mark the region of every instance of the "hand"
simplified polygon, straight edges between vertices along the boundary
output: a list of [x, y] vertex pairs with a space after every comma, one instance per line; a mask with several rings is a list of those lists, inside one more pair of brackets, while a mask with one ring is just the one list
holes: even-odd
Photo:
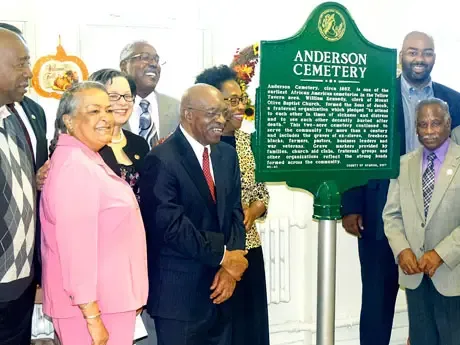
[[109, 336], [108, 332], [103, 323], [101, 318], [99, 317], [98, 317], [94, 319], [87, 319], [87, 327], [91, 337], [92, 341], [92, 345], [106, 345], [108, 341], [109, 337]]
[[140, 308], [136, 310], [136, 316], [137, 316], [143, 311], [144, 307], [140, 307]]
[[431, 278], [435, 273], [438, 268], [440, 267], [443, 262], [442, 258], [441, 258], [435, 250], [431, 250], [427, 252], [419, 259], [418, 265], [420, 270], [420, 271], [425, 273], [426, 274]]
[[210, 289], [215, 291], [209, 296], [213, 301], [214, 304], [220, 304], [224, 302], [230, 298], [233, 294], [234, 290], [236, 286], [236, 280], [222, 267], [216, 274]]
[[166, 136], [161, 138], [154, 144], [152, 148], [161, 144], [165, 142], [164, 141], [170, 137], [173, 132], [170, 133]]
[[361, 238], [361, 234], [360, 231], [364, 230], [364, 228], [362, 224], [362, 216], [358, 214], [349, 214], [351, 215], [344, 216], [342, 219], [342, 225], [346, 231], [350, 234], [359, 238]]
[[35, 297], [35, 299], [34, 303], [37, 304], [42, 304], [43, 302], [43, 292], [41, 288], [37, 285]]
[[253, 210], [252, 211], [251, 207], [247, 207], [243, 209], [244, 215], [244, 220], [245, 230], [248, 231], [251, 229], [257, 217], [257, 216]]
[[36, 182], [37, 190], [40, 191], [41, 191], [48, 175], [48, 174], [50, 167], [50, 160], [48, 159], [38, 171], [36, 175]]
[[224, 258], [221, 265], [236, 281], [240, 281], [242, 276], [244, 272], [248, 266], [248, 260], [244, 257], [247, 253], [247, 251], [241, 250], [235, 250], [231, 251], [225, 250]]
[[404, 274], [409, 275], [418, 274], [416, 273], [421, 273], [421, 271], [417, 262], [416, 256], [410, 248], [408, 248], [401, 251], [402, 252], [398, 255], [398, 259], [399, 265], [404, 273]]

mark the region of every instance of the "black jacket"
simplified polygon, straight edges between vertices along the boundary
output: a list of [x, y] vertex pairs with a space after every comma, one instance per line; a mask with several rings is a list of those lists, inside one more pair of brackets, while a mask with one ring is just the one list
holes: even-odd
[[[145, 157], [149, 151], [149, 146], [147, 142], [144, 138], [129, 131], [122, 128], [124, 134], [126, 138], [127, 143], [123, 150], [128, 157], [132, 162], [137, 172], [142, 173], [143, 169], [144, 161]], [[112, 149], [108, 146], [104, 146], [99, 152], [105, 163], [119, 176], [121, 176], [120, 166], [117, 161]]]

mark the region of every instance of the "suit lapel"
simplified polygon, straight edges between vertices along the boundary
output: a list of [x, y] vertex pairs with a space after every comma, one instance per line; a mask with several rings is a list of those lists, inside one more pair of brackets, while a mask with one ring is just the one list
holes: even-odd
[[23, 101], [19, 103], [22, 107], [29, 121], [34, 132], [34, 133], [38, 133], [36, 132], [39, 131], [38, 125], [36, 121], [36, 115], [32, 113], [30, 109], [27, 105], [26, 102]]
[[421, 184], [422, 178], [422, 149], [418, 149], [412, 157], [409, 162], [409, 175], [410, 183], [417, 209], [419, 212], [422, 219], [426, 218], [425, 217], [424, 212], [424, 207], [422, 191], [422, 182]]
[[159, 125], [159, 129], [161, 137], [165, 137], [169, 134], [168, 131], [168, 122], [166, 117], [168, 113], [168, 104], [169, 103], [165, 102], [164, 98], [160, 93], [156, 93], [158, 106]]
[[174, 134], [174, 138], [179, 145], [181, 149], [182, 160], [181, 162], [193, 182], [194, 183], [207, 206], [211, 211], [215, 208], [215, 204], [213, 200], [207, 183], [202, 169], [194, 152], [191, 146], [186, 139], [179, 128], [178, 128]]
[[458, 169], [460, 160], [460, 149], [452, 142], [451, 142], [447, 151], [445, 159], [439, 170], [434, 189], [428, 212], [427, 219], [426, 223], [428, 223], [439, 205], [443, 197]]
[[227, 172], [225, 168], [229, 166], [224, 164], [222, 155], [217, 145], [213, 145], [211, 148], [211, 157], [213, 169], [216, 191], [217, 207], [219, 223], [221, 229], [222, 229], [225, 211], [225, 197], [226, 193], [225, 186], [225, 182], [227, 178]]

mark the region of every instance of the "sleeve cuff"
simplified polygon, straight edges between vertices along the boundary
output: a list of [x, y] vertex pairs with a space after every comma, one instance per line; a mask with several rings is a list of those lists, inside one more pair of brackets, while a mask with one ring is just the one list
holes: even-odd
[[226, 249], [226, 245], [224, 245], [224, 250], [221, 261], [220, 261], [219, 265], [222, 265], [223, 262], [225, 257]]

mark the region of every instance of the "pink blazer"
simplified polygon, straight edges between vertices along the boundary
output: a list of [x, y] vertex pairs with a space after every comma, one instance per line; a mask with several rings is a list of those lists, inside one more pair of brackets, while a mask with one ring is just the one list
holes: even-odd
[[40, 216], [42, 232], [43, 298], [44, 313], [55, 318], [65, 318], [82, 315], [77, 305], [97, 300], [102, 313], [114, 313], [134, 310], [146, 304], [148, 289], [147, 262], [145, 232], [138, 204], [130, 186], [113, 172], [104, 162], [101, 157], [75, 138], [63, 133], [59, 138], [57, 147], [51, 159], [51, 166], [42, 192], [40, 204]]

